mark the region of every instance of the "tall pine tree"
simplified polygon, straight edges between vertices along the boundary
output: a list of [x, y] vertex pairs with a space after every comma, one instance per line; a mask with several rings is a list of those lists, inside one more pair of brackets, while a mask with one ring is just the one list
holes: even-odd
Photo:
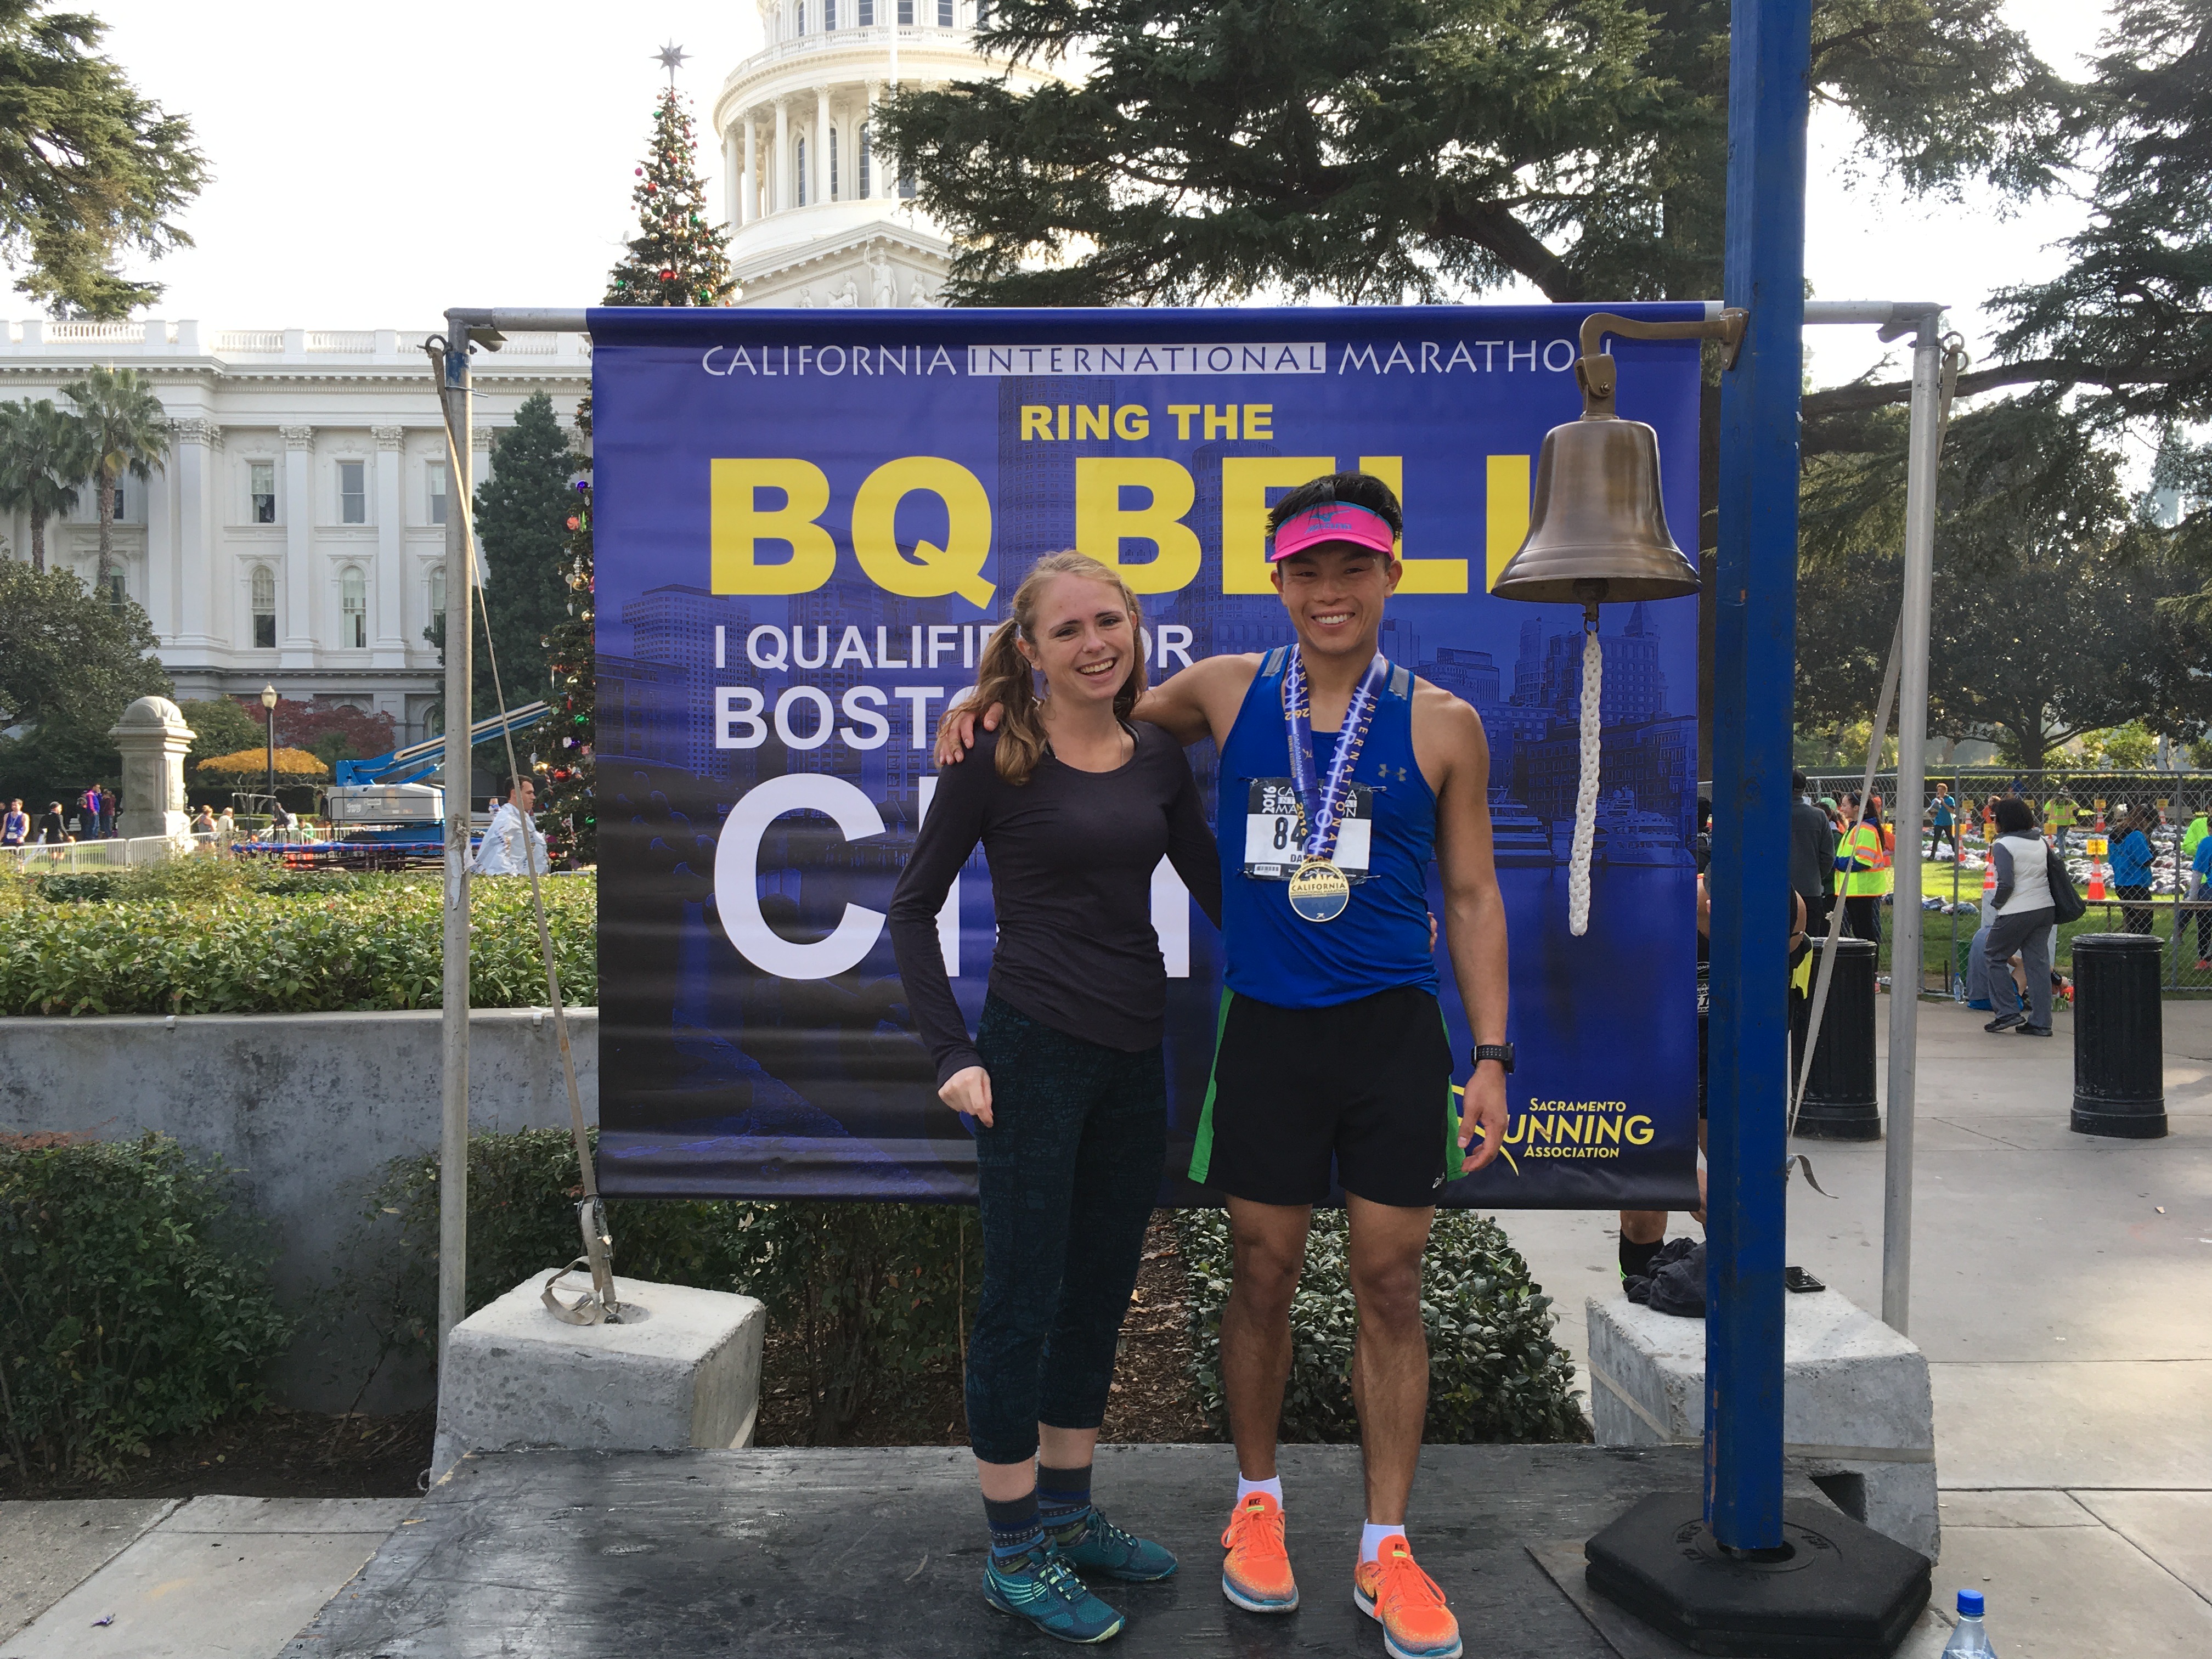
[[[502, 688], [510, 708], [533, 700], [547, 681], [546, 636], [565, 617], [568, 592], [563, 577], [568, 533], [562, 526], [575, 498], [569, 483], [579, 469], [579, 458], [556, 422], [550, 398], [540, 392], [526, 399], [499, 439], [490, 475], [477, 491], [474, 514], [487, 564], [484, 603]], [[489, 690], [484, 672], [479, 672], [480, 691]]]
[[715, 306], [731, 303], [735, 293], [721, 228], [708, 222], [705, 179], [696, 170], [696, 137], [683, 99], [672, 84], [656, 100], [650, 149], [644, 165], [636, 168], [633, 200], [641, 234], [629, 243], [629, 256], [615, 268], [603, 303], [611, 306]]
[[[550, 854], [573, 867], [596, 862], [596, 814], [594, 803], [595, 672], [593, 568], [591, 485], [587, 477], [574, 483], [562, 524], [566, 538], [562, 575], [567, 592], [565, 617], [552, 627], [545, 640], [550, 685], [545, 694], [556, 712], [535, 746], [541, 780], [539, 824], [548, 839]], [[591, 422], [590, 398], [586, 398], [577, 409], [579, 440], [588, 442]]]

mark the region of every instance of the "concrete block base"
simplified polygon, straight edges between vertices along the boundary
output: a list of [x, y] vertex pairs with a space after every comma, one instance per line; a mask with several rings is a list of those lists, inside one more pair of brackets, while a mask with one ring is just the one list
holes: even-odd
[[[1846, 1513], [1875, 1530], [1935, 1559], [1940, 1547], [1930, 1385], [1924, 1356], [1909, 1340], [1832, 1291], [1786, 1297], [1784, 1420], [1784, 1453]], [[1700, 1443], [1704, 1433], [1705, 1322], [1665, 1315], [1616, 1297], [1587, 1302], [1594, 1428], [1600, 1444], [1631, 1446]]]
[[620, 1324], [576, 1327], [556, 1319], [542, 1304], [540, 1273], [481, 1310], [453, 1329], [441, 1371], [433, 1479], [441, 1478], [468, 1451], [540, 1449], [635, 1450], [733, 1447], [750, 1443], [757, 1412], [766, 1311], [761, 1302], [740, 1295], [617, 1278], [617, 1292], [625, 1311]]

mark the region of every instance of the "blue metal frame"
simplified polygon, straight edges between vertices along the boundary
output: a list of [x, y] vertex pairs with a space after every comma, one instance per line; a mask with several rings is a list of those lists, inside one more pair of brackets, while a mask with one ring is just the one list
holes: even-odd
[[[442, 735], [364, 760], [338, 762], [333, 777], [338, 785], [383, 784], [394, 785], [416, 781], [439, 769], [443, 765], [445, 741]], [[551, 711], [549, 703], [540, 700], [508, 712], [504, 718], [494, 714], [475, 723], [471, 731], [471, 748], [528, 727], [548, 717]]]
[[1784, 1271], [1788, 1044], [1784, 995], [1787, 860], [1748, 851], [1786, 846], [1793, 703], [1806, 145], [1809, 64], [1810, 0], [1736, 0], [1732, 25], [1724, 302], [1750, 312], [1741, 356], [1723, 381], [1713, 697], [1714, 815], [1711, 871], [1705, 1518], [1723, 1546], [1769, 1549], [1782, 1543]]

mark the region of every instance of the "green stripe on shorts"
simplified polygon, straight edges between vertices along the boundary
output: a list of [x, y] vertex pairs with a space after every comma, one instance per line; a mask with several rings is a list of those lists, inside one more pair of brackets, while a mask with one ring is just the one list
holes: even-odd
[[1222, 992], [1218, 1017], [1215, 1060], [1209, 1066], [1208, 1085], [1188, 1176], [1193, 1182], [1201, 1184], [1207, 1182], [1213, 1136], [1212, 1119], [1216, 1092], [1215, 1072], [1232, 993], [1224, 987]]

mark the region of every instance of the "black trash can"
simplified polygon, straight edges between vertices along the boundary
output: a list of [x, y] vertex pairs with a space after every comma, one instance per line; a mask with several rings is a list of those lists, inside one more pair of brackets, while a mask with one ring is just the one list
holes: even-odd
[[2169, 1133], [2162, 1087], [2162, 1012], [2160, 981], [2162, 940], [2130, 933], [2076, 936], [2072, 942], [2075, 986], [2075, 1091], [2070, 1127], [2076, 1133], [2119, 1138], [2160, 1139]]
[[[1837, 941], [1838, 959], [1806, 1088], [1795, 1126], [1801, 1137], [1871, 1141], [1881, 1136], [1881, 1121], [1876, 1088], [1877, 943], [1846, 937]], [[1812, 986], [1817, 988], [1826, 940], [1814, 945]], [[1802, 1066], [1802, 1035], [1793, 1045]]]

